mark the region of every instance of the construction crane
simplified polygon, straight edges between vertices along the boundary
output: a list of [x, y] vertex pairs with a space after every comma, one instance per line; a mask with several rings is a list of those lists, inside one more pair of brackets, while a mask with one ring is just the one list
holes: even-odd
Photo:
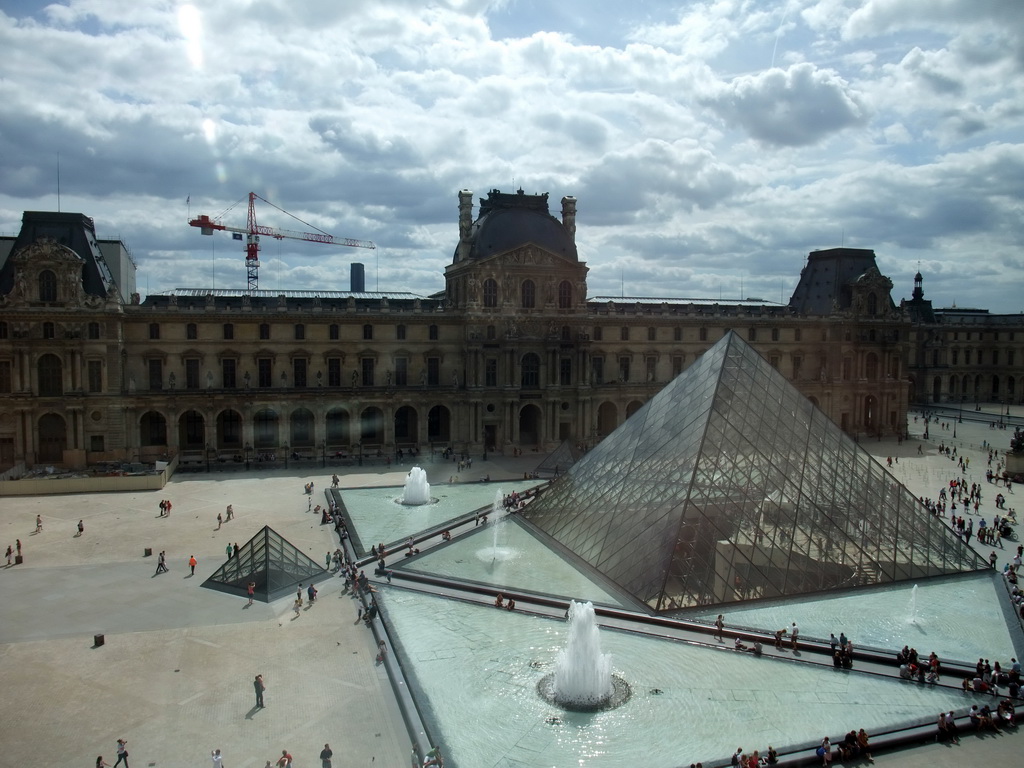
[[247, 289], [251, 292], [257, 290], [259, 265], [260, 237], [267, 236], [279, 239], [291, 239], [360, 248], [375, 249], [375, 244], [370, 241], [335, 237], [321, 230], [315, 232], [286, 230], [258, 224], [256, 218], [255, 201], [259, 199], [307, 226], [312, 226], [250, 191], [248, 198], [247, 226], [243, 228], [228, 226], [220, 223], [220, 217], [213, 219], [206, 215], [201, 215], [189, 221], [190, 226], [200, 228], [202, 235], [212, 235], [215, 230], [225, 231], [233, 233], [235, 238], [240, 240], [245, 236], [245, 254], [247, 273]]

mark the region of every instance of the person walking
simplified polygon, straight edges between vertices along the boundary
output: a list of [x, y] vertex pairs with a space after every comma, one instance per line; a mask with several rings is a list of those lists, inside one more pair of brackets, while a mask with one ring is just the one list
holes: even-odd
[[325, 743], [324, 748], [320, 753], [320, 757], [322, 765], [322, 768], [332, 768], [331, 760], [333, 753], [329, 745]]
[[37, 514], [36, 521], [36, 525], [35, 532], [37, 533], [41, 532], [43, 528], [43, 524], [42, 520], [41, 515]]
[[233, 519], [233, 505], [229, 504], [226, 508], [226, 521], [229, 521]]
[[222, 526], [223, 522], [223, 517], [221, 513], [218, 513], [217, 517], [218, 525], [216, 530], [220, 530]]
[[255, 582], [249, 582], [247, 586], [248, 601], [247, 605], [250, 606], [252, 605], [254, 600]]
[[124, 739], [117, 739], [117, 752], [118, 758], [113, 767], [117, 768], [123, 761], [125, 768], [129, 768], [128, 758], [129, 754], [127, 750], [127, 741]]
[[239, 545], [236, 541], [233, 546], [233, 557], [237, 558], [239, 554], [240, 549]]
[[167, 568], [165, 551], [161, 551], [158, 556], [158, 561], [156, 571], [154, 575], [157, 575], [163, 572], [166, 572], [170, 569]]
[[715, 635], [716, 639], [721, 640], [724, 624], [724, 615], [719, 614], [716, 619], [714, 624], [715, 628]]
[[229, 561], [231, 558], [233, 549], [231, 543], [230, 542], [226, 545], [225, 554], [226, 552], [226, 557]]
[[195, 567], [197, 566], [197, 560], [194, 555], [191, 555], [188, 562], [189, 566], [191, 570], [191, 575], [194, 575], [195, 571]]
[[262, 674], [255, 675], [254, 683], [254, 687], [256, 698], [256, 707], [260, 708], [264, 708], [264, 696], [265, 686]]
[[223, 768], [223, 757], [220, 749], [216, 749], [211, 752], [211, 756], [213, 768]]
[[13, 548], [10, 544], [7, 548], [6, 553], [7, 564], [9, 567], [12, 563], [13, 552]]
[[81, 537], [84, 533], [84, 522], [80, 519], [77, 525], [77, 532], [76, 536]]
[[22, 555], [22, 545], [20, 541], [20, 539], [16, 539], [16, 555], [19, 557], [23, 556]]

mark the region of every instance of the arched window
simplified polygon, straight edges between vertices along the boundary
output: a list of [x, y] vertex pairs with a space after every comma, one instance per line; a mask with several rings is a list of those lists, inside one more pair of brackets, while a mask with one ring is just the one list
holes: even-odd
[[568, 280], [564, 281], [561, 281], [558, 288], [558, 309], [568, 309], [572, 307], [573, 297], [573, 293], [572, 284]]
[[496, 308], [498, 305], [498, 284], [496, 280], [489, 278], [484, 281], [483, 288], [483, 305], [487, 308]]
[[38, 280], [39, 292], [39, 300], [42, 302], [57, 302], [57, 278], [54, 272], [47, 270], [40, 272]]
[[521, 386], [525, 388], [535, 388], [539, 387], [539, 375], [540, 361], [538, 356], [533, 353], [528, 353], [522, 357]]
[[521, 286], [521, 304], [522, 308], [535, 308], [535, 283], [531, 280], [524, 280]]

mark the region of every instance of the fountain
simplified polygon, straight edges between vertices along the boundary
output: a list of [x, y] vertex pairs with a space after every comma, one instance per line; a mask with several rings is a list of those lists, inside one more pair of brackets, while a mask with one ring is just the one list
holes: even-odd
[[413, 467], [408, 474], [404, 486], [404, 490], [401, 502], [404, 505], [415, 506], [427, 504], [431, 502], [430, 491], [430, 486], [427, 479], [425, 470], [419, 467]]
[[908, 610], [908, 623], [913, 624], [918, 624], [917, 603], [917, 595], [918, 585], [916, 584], [912, 587]]
[[620, 706], [629, 699], [631, 692], [629, 685], [611, 672], [611, 656], [601, 652], [600, 638], [593, 603], [571, 601], [568, 612], [569, 632], [566, 647], [558, 654], [555, 672], [545, 676], [538, 684], [538, 692], [546, 700], [568, 710], [586, 712], [604, 710]]

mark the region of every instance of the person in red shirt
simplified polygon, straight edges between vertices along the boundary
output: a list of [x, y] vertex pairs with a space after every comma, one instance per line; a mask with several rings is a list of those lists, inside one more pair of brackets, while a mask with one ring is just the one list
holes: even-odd
[[192, 576], [194, 575], [196, 564], [197, 566], [197, 561], [194, 555], [191, 555], [188, 563], [190, 567]]

